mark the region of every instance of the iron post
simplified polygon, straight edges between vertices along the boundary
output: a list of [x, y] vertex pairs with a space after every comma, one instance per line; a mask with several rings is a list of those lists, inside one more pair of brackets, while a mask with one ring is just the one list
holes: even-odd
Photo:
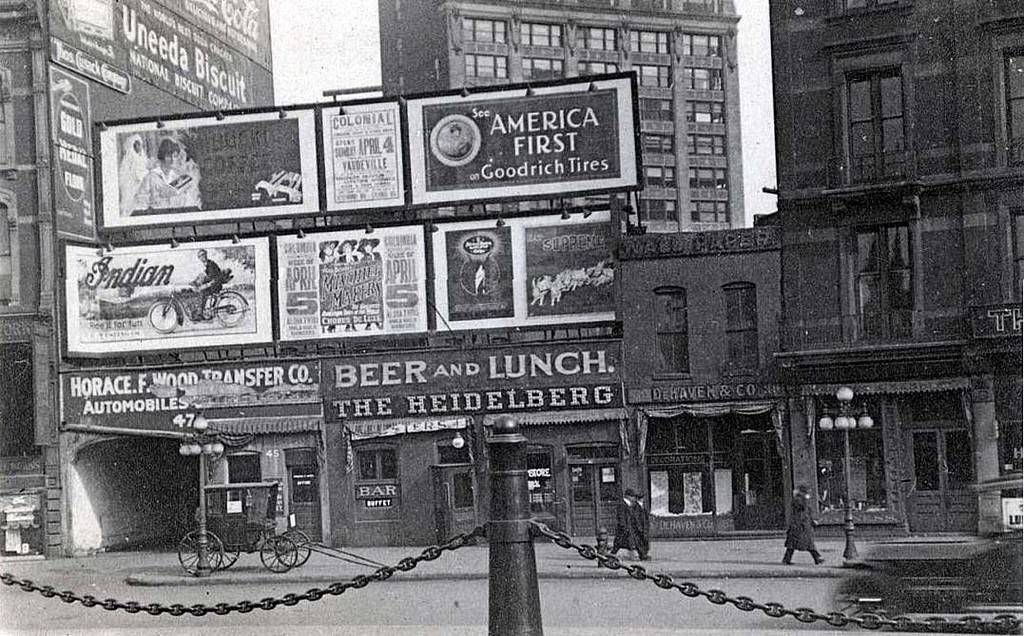
[[858, 558], [858, 554], [854, 541], [854, 531], [855, 529], [851, 504], [851, 453], [849, 437], [849, 428], [843, 428], [844, 440], [844, 476], [845, 486], [844, 509], [844, 524], [845, 546], [843, 557], [846, 562], [854, 561]]
[[209, 559], [209, 542], [207, 532], [206, 497], [205, 498], [206, 474], [206, 453], [200, 452], [198, 456], [199, 462], [199, 499], [198, 532], [197, 550], [198, 556], [195, 577], [210, 577], [212, 570]]
[[539, 636], [543, 634], [536, 563], [530, 520], [527, 473], [527, 439], [520, 433], [517, 421], [512, 416], [502, 416], [495, 421], [488, 441], [490, 481], [490, 520], [487, 527], [487, 536], [489, 543], [489, 632], [490, 636]]

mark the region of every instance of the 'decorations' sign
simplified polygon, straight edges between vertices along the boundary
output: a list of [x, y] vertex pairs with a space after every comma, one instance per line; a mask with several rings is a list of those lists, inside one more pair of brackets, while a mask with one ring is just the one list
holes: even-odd
[[427, 331], [427, 322], [424, 243], [422, 226], [377, 228], [371, 235], [361, 230], [310, 234], [302, 238], [281, 236], [277, 238], [278, 290], [280, 336], [281, 340], [300, 340], [408, 333]]
[[321, 410], [319, 362], [262, 362], [222, 364], [169, 369], [119, 370], [63, 374], [61, 378], [62, 420], [70, 424], [86, 424], [98, 427], [146, 430], [186, 430], [193, 421], [186, 412], [203, 411], [205, 415], [258, 417], [278, 414], [320, 416]]
[[409, 99], [408, 108], [412, 204], [417, 205], [503, 199], [556, 194], [560, 197], [591, 190], [634, 188], [637, 184], [636, 125], [633, 114], [636, 88], [631, 77], [621, 77], [537, 88], [527, 96], [522, 89], [502, 89], [464, 96], [456, 95]]
[[309, 111], [288, 111], [283, 118], [277, 112], [235, 115], [219, 122], [215, 116], [170, 121], [157, 128], [154, 122], [111, 126], [100, 132], [101, 152], [102, 220], [105, 228], [241, 220], [312, 213], [318, 211], [314, 113]]
[[339, 109], [324, 107], [321, 112], [322, 123], [327, 210], [348, 210], [403, 206], [405, 201], [402, 155], [402, 140], [398, 102], [388, 102], [345, 105]]
[[118, 247], [113, 251], [70, 245], [65, 245], [67, 350], [69, 355], [104, 355], [195, 347], [240, 345], [264, 343], [272, 339], [271, 317], [269, 244], [266, 238], [188, 243], [176, 248], [166, 244]]
[[622, 405], [619, 343], [594, 342], [574, 344], [552, 343], [503, 349], [481, 349], [469, 351], [436, 351], [341, 358], [324, 363], [324, 396], [328, 403], [325, 414], [328, 418], [350, 422], [363, 418], [416, 417], [453, 417], [477, 414], [588, 408], [614, 408]]

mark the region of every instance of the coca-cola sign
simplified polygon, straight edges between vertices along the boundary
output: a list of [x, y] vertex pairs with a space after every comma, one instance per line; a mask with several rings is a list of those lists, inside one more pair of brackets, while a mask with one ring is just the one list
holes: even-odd
[[171, 8], [191, 22], [196, 24], [241, 52], [265, 68], [271, 69], [271, 56], [269, 26], [269, 0], [173, 0], [167, 3]]

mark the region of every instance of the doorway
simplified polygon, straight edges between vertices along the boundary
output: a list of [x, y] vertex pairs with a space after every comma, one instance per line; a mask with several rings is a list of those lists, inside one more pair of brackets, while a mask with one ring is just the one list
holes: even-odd
[[[569, 450], [570, 502], [571, 531], [574, 536], [596, 537], [598, 528], [605, 527], [612, 534], [616, 524], [616, 508], [622, 496], [618, 463], [607, 458], [597, 457], [586, 457], [581, 455], [602, 455], [601, 451], [594, 452], [594, 448]], [[617, 447], [610, 447], [609, 455], [613, 450], [617, 455]]]
[[315, 449], [285, 449], [285, 458], [288, 470], [289, 486], [289, 509], [293, 526], [304, 533], [314, 542], [321, 542], [322, 536], [319, 477]]
[[473, 464], [461, 465], [435, 465], [431, 467], [433, 487], [436, 537], [439, 543], [446, 542], [457, 534], [471, 531], [477, 524]]
[[[762, 530], [782, 528], [784, 523], [783, 485], [782, 460], [776, 448], [776, 437], [774, 431], [759, 431], [744, 429], [738, 436], [735, 446], [733, 481], [733, 505], [736, 530]], [[716, 502], [720, 514], [722, 502]]]
[[977, 528], [977, 499], [970, 486], [974, 481], [973, 446], [968, 430], [964, 428], [915, 428], [907, 432], [907, 447], [910, 451], [912, 486], [908, 498], [908, 520], [911, 532], [975, 532]]

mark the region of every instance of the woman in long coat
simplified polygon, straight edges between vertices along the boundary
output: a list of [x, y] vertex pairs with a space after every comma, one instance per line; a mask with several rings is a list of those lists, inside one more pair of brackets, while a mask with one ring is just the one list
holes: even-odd
[[638, 510], [637, 495], [632, 489], [627, 488], [624, 493], [624, 497], [617, 507], [615, 536], [611, 551], [614, 555], [621, 549], [636, 553], [642, 557], [646, 551], [644, 547], [643, 530]]
[[791, 514], [786, 536], [785, 545], [786, 550], [782, 562], [787, 565], [791, 564], [793, 553], [798, 550], [809, 552], [816, 565], [824, 561], [817, 549], [814, 541], [813, 526], [810, 510], [810, 496], [806, 486], [799, 486], [793, 493]]

